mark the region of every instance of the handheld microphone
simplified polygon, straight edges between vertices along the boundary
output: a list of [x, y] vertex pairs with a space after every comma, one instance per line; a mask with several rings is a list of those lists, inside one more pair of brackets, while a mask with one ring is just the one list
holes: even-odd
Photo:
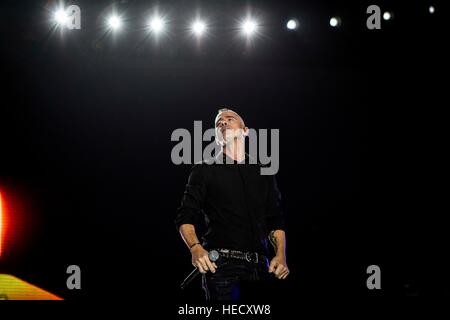
[[[181, 289], [185, 289], [188, 284], [196, 277], [200, 274], [200, 272], [197, 267], [184, 279], [180, 286]], [[208, 252], [208, 254], [209, 260], [213, 262], [217, 261], [219, 258], [219, 252], [215, 250], [212, 250]]]

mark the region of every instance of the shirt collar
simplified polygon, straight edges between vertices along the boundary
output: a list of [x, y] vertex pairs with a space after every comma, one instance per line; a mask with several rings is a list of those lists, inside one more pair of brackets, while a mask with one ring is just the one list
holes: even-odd
[[247, 153], [245, 153], [245, 156], [243, 160], [239, 161], [234, 160], [222, 151], [221, 151], [215, 156], [217, 160], [218, 159], [222, 156], [223, 164], [228, 164], [226, 163], [233, 164], [248, 164], [250, 163], [250, 159], [254, 159]]

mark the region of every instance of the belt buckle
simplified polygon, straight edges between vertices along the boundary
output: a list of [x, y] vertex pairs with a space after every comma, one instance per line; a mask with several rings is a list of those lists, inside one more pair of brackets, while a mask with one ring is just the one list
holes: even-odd
[[[259, 262], [258, 259], [259, 258], [257, 253], [247, 252], [246, 251], [245, 256], [246, 260], [251, 263], [257, 263]], [[255, 259], [251, 259], [252, 253], [255, 257]]]

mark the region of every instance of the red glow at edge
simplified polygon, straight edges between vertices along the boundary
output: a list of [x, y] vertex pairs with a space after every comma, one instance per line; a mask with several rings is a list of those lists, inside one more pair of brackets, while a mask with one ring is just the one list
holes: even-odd
[[3, 244], [3, 236], [4, 226], [3, 221], [4, 223], [3, 211], [2, 196], [0, 192], [0, 258], [2, 254]]

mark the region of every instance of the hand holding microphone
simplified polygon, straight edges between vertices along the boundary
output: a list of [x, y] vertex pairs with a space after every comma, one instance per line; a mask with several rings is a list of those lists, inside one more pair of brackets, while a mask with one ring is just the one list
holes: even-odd
[[205, 273], [209, 271], [213, 273], [215, 273], [217, 266], [214, 261], [218, 260], [211, 259], [211, 253], [208, 253], [199, 243], [198, 245], [194, 245], [191, 249], [192, 260], [192, 264], [198, 269], [200, 273]]
[[215, 263], [219, 258], [219, 254], [216, 250], [212, 250], [209, 252], [204, 249], [201, 245], [197, 245], [191, 249], [192, 259], [192, 264], [197, 267], [185, 278], [181, 285], [182, 290], [200, 273], [205, 273], [209, 271], [215, 274], [217, 266]]

